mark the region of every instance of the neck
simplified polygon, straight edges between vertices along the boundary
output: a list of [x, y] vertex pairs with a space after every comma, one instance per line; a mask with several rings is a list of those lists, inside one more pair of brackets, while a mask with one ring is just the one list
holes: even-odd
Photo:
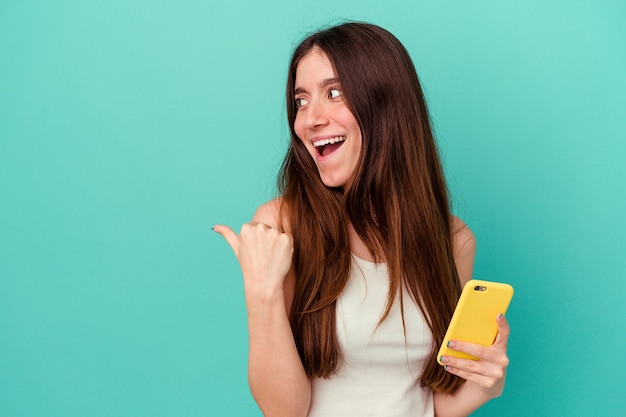
[[[374, 262], [376, 261], [370, 252], [367, 246], [360, 237], [355, 230], [350, 222], [348, 225], [348, 232], [350, 244], [350, 251], [355, 255], [360, 258], [370, 262]], [[382, 251], [379, 247], [377, 253], [382, 254]]]

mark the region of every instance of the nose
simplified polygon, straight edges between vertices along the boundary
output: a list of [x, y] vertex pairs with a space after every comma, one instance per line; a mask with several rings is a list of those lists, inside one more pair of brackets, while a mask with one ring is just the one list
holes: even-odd
[[324, 103], [317, 100], [314, 100], [309, 103], [308, 108], [306, 114], [305, 123], [305, 127], [310, 129], [314, 129], [326, 126], [329, 122], [329, 120], [327, 112], [327, 108]]

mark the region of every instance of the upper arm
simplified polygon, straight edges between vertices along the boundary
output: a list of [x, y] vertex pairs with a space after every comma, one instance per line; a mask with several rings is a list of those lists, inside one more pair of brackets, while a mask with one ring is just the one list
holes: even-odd
[[[286, 222], [281, 222], [280, 216], [281, 214], [281, 198], [276, 198], [258, 207], [253, 216], [252, 222], [256, 222], [263, 223], [273, 228], [280, 229], [282, 227], [289, 229], [289, 226]], [[289, 312], [291, 308], [295, 290], [295, 271], [292, 265], [284, 281], [283, 289], [284, 293], [286, 311]], [[289, 233], [288, 229], [287, 231], [281, 230], [282, 232]]]
[[452, 215], [452, 223], [451, 221], [453, 252], [458, 274], [462, 288], [466, 282], [472, 279], [474, 262], [476, 250], [476, 240], [470, 228], [458, 218]]

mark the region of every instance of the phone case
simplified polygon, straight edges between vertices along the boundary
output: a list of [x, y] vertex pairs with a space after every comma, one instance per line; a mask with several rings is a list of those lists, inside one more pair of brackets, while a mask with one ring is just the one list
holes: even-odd
[[503, 283], [478, 280], [469, 280], [464, 287], [437, 356], [437, 360], [441, 365], [445, 365], [440, 360], [442, 355], [478, 360], [474, 356], [447, 348], [449, 340], [456, 340], [475, 343], [490, 347], [494, 343], [498, 330], [496, 320], [498, 313], [505, 314], [515, 291], [511, 285]]

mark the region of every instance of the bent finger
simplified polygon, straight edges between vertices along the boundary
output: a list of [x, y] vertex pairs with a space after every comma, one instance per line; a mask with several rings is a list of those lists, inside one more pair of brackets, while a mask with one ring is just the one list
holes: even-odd
[[443, 368], [450, 373], [458, 376], [467, 381], [471, 381], [479, 385], [483, 389], [491, 390], [498, 386], [503, 386], [506, 373], [503, 371], [488, 375], [448, 365]]
[[273, 228], [269, 225], [265, 223], [257, 221], [253, 221], [249, 223], [252, 226], [261, 226], [267, 230], [269, 230]]
[[213, 227], [213, 230], [222, 236], [227, 242], [230, 246], [237, 257], [238, 257], [239, 251], [240, 242], [240, 238], [230, 227], [223, 225], [217, 225]]
[[494, 343], [494, 345], [500, 345], [507, 346], [510, 333], [510, 327], [506, 318], [504, 315], [500, 314], [496, 320], [498, 327], [498, 333]]
[[479, 359], [489, 359], [490, 353], [489, 347], [479, 344], [461, 341], [455, 340], [451, 340], [448, 344], [448, 348], [457, 351], [465, 353]]

